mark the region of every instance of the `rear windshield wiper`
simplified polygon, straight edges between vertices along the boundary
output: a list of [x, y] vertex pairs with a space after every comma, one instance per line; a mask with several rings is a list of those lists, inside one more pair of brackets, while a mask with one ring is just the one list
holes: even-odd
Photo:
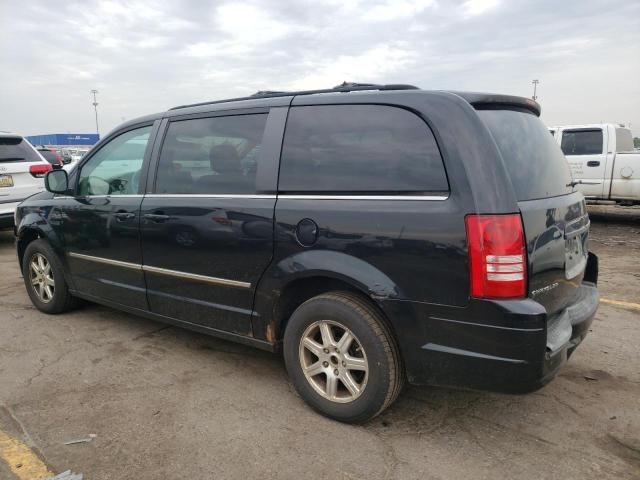
[[566, 187], [574, 187], [579, 184], [590, 185], [597, 185], [602, 183], [603, 182], [595, 181], [594, 181], [574, 180], [567, 184]]

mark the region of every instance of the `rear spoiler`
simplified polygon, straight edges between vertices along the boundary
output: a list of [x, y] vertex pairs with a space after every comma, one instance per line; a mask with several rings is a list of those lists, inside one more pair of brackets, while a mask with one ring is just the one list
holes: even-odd
[[465, 100], [477, 109], [524, 109], [538, 116], [541, 114], [541, 106], [534, 100], [524, 97], [497, 94], [493, 94], [469, 92], [452, 92]]

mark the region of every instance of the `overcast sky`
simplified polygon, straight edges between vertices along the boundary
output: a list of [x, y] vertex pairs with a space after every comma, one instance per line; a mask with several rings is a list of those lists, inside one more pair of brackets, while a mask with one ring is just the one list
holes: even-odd
[[547, 125], [606, 121], [631, 123], [635, 135], [640, 136], [640, 0], [572, 0], [556, 1], [484, 0], [454, 1], [296, 0], [236, 2], [201, 0], [182, 1], [0, 0], [0, 129], [26, 134], [96, 131], [89, 90], [98, 89], [100, 129], [103, 135], [126, 119], [163, 110], [175, 105], [251, 94], [258, 90], [324, 88], [346, 81], [414, 84], [422, 88], [485, 91], [532, 96], [531, 79], [540, 79], [538, 94]]

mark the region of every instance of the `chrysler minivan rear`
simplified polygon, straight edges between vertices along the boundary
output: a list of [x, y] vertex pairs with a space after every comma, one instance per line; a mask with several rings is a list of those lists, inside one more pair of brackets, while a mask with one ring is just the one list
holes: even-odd
[[[584, 338], [598, 306], [597, 275], [597, 257], [588, 251], [589, 221], [584, 198], [575, 188], [566, 159], [538, 117], [529, 111], [513, 108], [484, 108], [476, 106], [478, 115], [491, 134], [511, 183], [519, 208], [510, 214], [488, 215], [467, 215], [466, 220], [469, 260], [471, 297], [495, 301], [512, 302], [505, 305], [506, 315], [513, 314], [524, 306], [536, 314], [526, 315], [528, 324], [522, 324], [522, 344], [518, 345], [517, 335], [508, 341], [515, 341], [513, 355], [507, 362], [517, 374], [512, 378], [507, 374], [504, 384], [507, 390], [529, 390], [545, 384]], [[517, 319], [504, 327], [518, 330]]]

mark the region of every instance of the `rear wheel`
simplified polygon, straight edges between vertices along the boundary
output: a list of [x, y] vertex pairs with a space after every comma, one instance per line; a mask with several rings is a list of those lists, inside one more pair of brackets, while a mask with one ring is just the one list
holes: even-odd
[[364, 422], [384, 411], [397, 397], [403, 384], [403, 375], [397, 347], [380, 313], [366, 300], [357, 295], [347, 292], [332, 292], [315, 297], [302, 304], [293, 314], [287, 326], [284, 339], [284, 353], [286, 365], [293, 384], [299, 394], [308, 404], [321, 413], [336, 420], [353, 423]]
[[27, 292], [34, 306], [43, 312], [53, 314], [66, 312], [75, 306], [75, 299], [69, 292], [67, 284], [63, 274], [62, 264], [48, 243], [41, 238], [30, 243], [26, 248], [22, 264], [22, 272]]

